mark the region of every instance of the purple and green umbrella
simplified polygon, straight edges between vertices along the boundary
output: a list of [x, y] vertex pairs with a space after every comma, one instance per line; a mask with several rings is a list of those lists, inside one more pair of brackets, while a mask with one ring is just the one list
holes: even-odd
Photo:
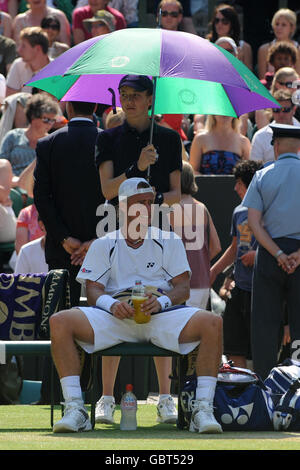
[[159, 29], [136, 28], [128, 28], [87, 40], [73, 47], [61, 55], [35, 75], [27, 84], [46, 91], [62, 101], [83, 101], [107, 104], [112, 104], [112, 89], [116, 96], [116, 106], [120, 105], [118, 98], [118, 84], [122, 76], [127, 74], [148, 75], [154, 79], [155, 96], [153, 114], [216, 114], [236, 117], [257, 109], [281, 107], [253, 73], [241, 62], [228, 52], [205, 39], [189, 33]]

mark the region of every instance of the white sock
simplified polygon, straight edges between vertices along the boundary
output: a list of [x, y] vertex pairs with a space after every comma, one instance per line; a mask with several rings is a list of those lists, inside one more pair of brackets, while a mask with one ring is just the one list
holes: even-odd
[[170, 397], [172, 395], [168, 394], [160, 394], [159, 397], [159, 401], [163, 400]]
[[108, 400], [109, 399], [113, 401], [114, 403], [115, 401], [115, 400], [113, 396], [102, 395], [101, 399], [102, 397], [104, 400]]
[[72, 398], [77, 399], [81, 399], [82, 401], [82, 393], [80, 383], [80, 376], [67, 376], [60, 379], [64, 400], [69, 400]]
[[217, 378], [212, 376], [198, 376], [197, 378], [196, 399], [199, 400], [206, 400], [212, 403], [214, 398], [215, 391], [217, 380]]

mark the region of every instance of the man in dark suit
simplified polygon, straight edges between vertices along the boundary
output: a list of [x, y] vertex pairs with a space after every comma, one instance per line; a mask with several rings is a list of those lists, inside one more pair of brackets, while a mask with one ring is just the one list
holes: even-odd
[[97, 207], [105, 201], [101, 191], [100, 180], [94, 161], [96, 139], [101, 130], [97, 128], [93, 120], [93, 114], [97, 105], [92, 103], [76, 102], [68, 102], [66, 108], [69, 119], [68, 125], [39, 140], [36, 150], [37, 158], [36, 168], [34, 174], [34, 201], [47, 233], [45, 249], [46, 261], [51, 269], [68, 269], [70, 274], [71, 300], [71, 305], [78, 305], [80, 298], [80, 284], [75, 280], [80, 266], [92, 240], [96, 238], [96, 228], [98, 220], [96, 213]]

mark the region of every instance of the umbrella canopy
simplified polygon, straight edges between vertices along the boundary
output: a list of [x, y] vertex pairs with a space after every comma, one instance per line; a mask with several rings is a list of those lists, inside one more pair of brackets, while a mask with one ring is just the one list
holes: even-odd
[[111, 104], [111, 95], [110, 88], [117, 92], [119, 80], [126, 74], [147, 75], [154, 78], [156, 83], [155, 113], [168, 114], [186, 113], [217, 114], [236, 116], [258, 109], [280, 106], [252, 72], [236, 58], [220, 47], [198, 36], [189, 33], [159, 29], [136, 28], [128, 28], [87, 40], [75, 46], [57, 58], [38, 73], [26, 84], [46, 91], [63, 101], [84, 101], [107, 104]]

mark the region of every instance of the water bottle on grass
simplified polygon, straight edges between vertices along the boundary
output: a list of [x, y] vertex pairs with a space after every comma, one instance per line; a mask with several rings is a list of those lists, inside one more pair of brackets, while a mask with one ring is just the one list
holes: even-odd
[[137, 401], [136, 397], [132, 391], [134, 387], [130, 384], [126, 384], [126, 391], [123, 395], [121, 399], [121, 415], [120, 430], [137, 430], [137, 420], [136, 416], [137, 410]]

